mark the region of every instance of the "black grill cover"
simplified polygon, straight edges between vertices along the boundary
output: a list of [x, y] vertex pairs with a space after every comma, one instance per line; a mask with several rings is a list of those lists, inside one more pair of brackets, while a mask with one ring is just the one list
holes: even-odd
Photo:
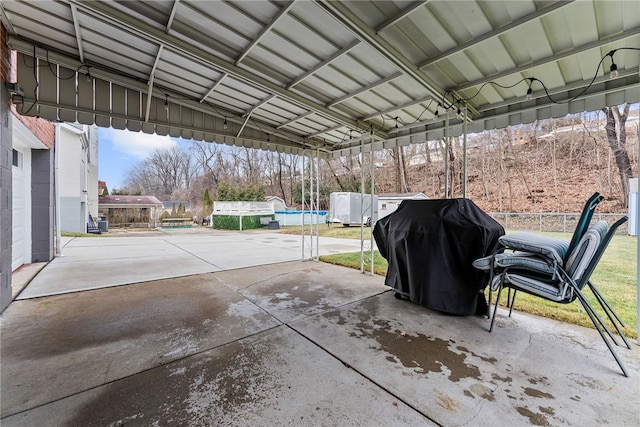
[[504, 234], [503, 227], [468, 199], [445, 199], [441, 200], [404, 200], [396, 211], [378, 221], [375, 226], [373, 234], [380, 253], [389, 262], [385, 284], [416, 303], [428, 308], [456, 315], [477, 314], [478, 297], [485, 301], [481, 291], [486, 284], [487, 277], [486, 273], [474, 268], [471, 263], [476, 259], [491, 254], [500, 236]]

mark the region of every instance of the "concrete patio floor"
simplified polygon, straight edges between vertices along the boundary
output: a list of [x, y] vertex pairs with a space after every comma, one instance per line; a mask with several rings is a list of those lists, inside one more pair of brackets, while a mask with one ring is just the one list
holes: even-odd
[[[270, 231], [241, 233], [196, 229], [119, 237], [95, 237], [66, 239], [63, 255], [42, 268], [0, 317], [1, 371], [1, 426], [258, 426], [369, 426], [600, 425], [627, 426], [640, 425], [640, 349], [634, 340], [631, 350], [617, 349], [631, 376], [625, 379], [596, 331], [519, 313], [510, 318], [501, 310], [493, 333], [487, 333], [487, 318], [447, 316], [395, 298], [383, 283], [385, 278], [319, 262], [301, 261], [300, 237]], [[320, 253], [359, 251], [360, 241], [320, 239]]]

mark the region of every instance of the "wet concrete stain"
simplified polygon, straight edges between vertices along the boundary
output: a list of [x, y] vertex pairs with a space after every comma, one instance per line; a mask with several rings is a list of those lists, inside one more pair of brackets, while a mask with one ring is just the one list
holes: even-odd
[[537, 408], [543, 413], [550, 415], [555, 415], [555, 409], [551, 407], [541, 407], [541, 406]]
[[[45, 392], [53, 400], [63, 397], [76, 386], [93, 387], [104, 382], [129, 375], [139, 369], [147, 369], [230, 341], [277, 324], [268, 314], [254, 306], [243, 305], [246, 300], [232, 290], [215, 282], [209, 274], [119, 287], [51, 297], [45, 299], [21, 302], [29, 305], [29, 318], [14, 316], [11, 327], [3, 328], [2, 334], [3, 368], [3, 388], [2, 413], [6, 415], [40, 404]], [[55, 369], [59, 367], [72, 375], [75, 364], [80, 369], [91, 368], [91, 375], [69, 381]], [[100, 351], [103, 355], [94, 361], [86, 357]], [[23, 391], [31, 387], [38, 388], [38, 392], [30, 394]], [[46, 377], [46, 386], [40, 387], [36, 382]], [[155, 352], [139, 352], [150, 345]], [[48, 360], [51, 364], [43, 365], [40, 360]]]
[[326, 293], [321, 289], [312, 287], [311, 283], [305, 283], [295, 279], [291, 280], [281, 280], [278, 284], [278, 289], [286, 289], [286, 292], [275, 293], [274, 296], [267, 300], [267, 305], [290, 308], [297, 310], [301, 310], [324, 311], [331, 308], [326, 299]]
[[513, 381], [512, 377], [502, 377], [497, 374], [493, 373], [495, 374], [492, 374], [492, 378], [493, 380], [500, 381], [506, 383], [510, 383]]
[[529, 396], [537, 398], [541, 398], [554, 399], [556, 398], [552, 395], [548, 393], [529, 387], [523, 387], [524, 393]]
[[[227, 316], [228, 298], [220, 298], [215, 293], [226, 292], [217, 285], [214, 293], [209, 288], [212, 280], [208, 274], [183, 278], [150, 282], [133, 286], [126, 286], [51, 297], [43, 300], [25, 302], [32, 305], [30, 319], [15, 328], [8, 328], [3, 337], [3, 345], [9, 354], [17, 358], [32, 359], [45, 358], [95, 346], [103, 346], [113, 342], [135, 340], [151, 334], [165, 334], [167, 330], [186, 328], [206, 335], [215, 328], [202, 324], [203, 319], [216, 319], [222, 316]], [[232, 295], [232, 290], [226, 289], [227, 295]], [[153, 292], [145, 291], [153, 286]], [[73, 312], [72, 316], [67, 315], [69, 311]], [[33, 309], [34, 303], [39, 305]]]
[[[358, 308], [347, 311], [341, 310], [333, 310], [322, 314], [335, 325], [348, 325], [350, 337], [372, 339], [376, 342], [369, 348], [385, 352], [385, 360], [411, 370], [401, 372], [407, 376], [436, 373], [446, 375], [449, 381], [458, 382], [464, 379], [473, 379], [481, 381], [467, 386], [461, 393], [467, 399], [480, 399], [489, 402], [497, 402], [496, 388], [507, 385], [500, 393], [516, 404], [517, 413], [526, 418], [525, 424], [543, 426], [555, 425], [564, 422], [556, 417], [556, 409], [549, 405], [531, 406], [530, 402], [541, 399], [556, 400], [553, 395], [545, 391], [545, 385], [549, 385], [549, 380], [546, 376], [534, 375], [523, 372], [529, 385], [513, 387], [514, 377], [507, 373], [491, 373], [490, 384], [483, 380], [480, 369], [472, 363], [472, 357], [494, 365], [498, 363], [497, 358], [473, 352], [466, 346], [451, 339], [447, 340], [406, 330], [392, 319], [388, 320], [379, 318], [376, 312], [376, 304], [367, 302]], [[434, 389], [437, 405], [443, 410], [455, 413], [468, 404]]]
[[[468, 355], [479, 357], [462, 346], [455, 346], [455, 341], [432, 337], [419, 333], [412, 334], [392, 327], [388, 320], [376, 318], [374, 306], [366, 305], [361, 308], [368, 311], [359, 311], [353, 310], [349, 313], [358, 317], [350, 336], [358, 338], [373, 338], [377, 344], [376, 349], [388, 353], [385, 359], [393, 363], [397, 363], [418, 373], [442, 373], [448, 369], [448, 379], [456, 383], [465, 378], [480, 379], [481, 375], [479, 367], [467, 362]], [[352, 323], [338, 311], [333, 311], [322, 314], [326, 318], [330, 318], [338, 324]], [[483, 358], [483, 360], [495, 362], [495, 358]]]
[[259, 304], [264, 304], [264, 309], [292, 309], [309, 314], [314, 314], [329, 310], [334, 307], [332, 301], [342, 299], [349, 298], [349, 289], [339, 286], [332, 287], [331, 298], [327, 298], [328, 295], [326, 285], [320, 284], [312, 277], [321, 271], [316, 268], [307, 268], [303, 270], [281, 276], [274, 280], [260, 282], [253, 286], [241, 291], [243, 295]]
[[551, 425], [544, 415], [540, 413], [536, 413], [525, 407], [517, 407], [516, 409], [519, 414], [529, 419], [530, 424], [538, 426], [549, 426]]
[[546, 377], [535, 377], [529, 376], [528, 379], [527, 379], [530, 384], [535, 384], [533, 385], [540, 383], [545, 384], [549, 384], [548, 382], [548, 378]]
[[458, 346], [459, 347], [455, 347], [460, 351], [467, 353], [469, 353], [475, 357], [477, 357], [486, 362], [494, 364], [498, 361], [495, 357], [487, 357], [479, 355], [467, 349], [466, 347]]
[[420, 333], [414, 336], [408, 335], [402, 336], [396, 331], [391, 331], [387, 329], [374, 329], [370, 335], [380, 344], [380, 349], [394, 356], [404, 367], [411, 368], [416, 372], [425, 373], [441, 373], [444, 367], [449, 370], [449, 380], [457, 382], [464, 378], [480, 379], [480, 372], [477, 366], [466, 363], [467, 355], [454, 352], [450, 348], [450, 341], [437, 338], [432, 338]]
[[240, 416], [244, 407], [248, 408], [270, 398], [271, 390], [286, 386], [269, 367], [274, 363], [265, 356], [273, 352], [264, 342], [249, 340], [244, 342], [238, 342], [219, 348], [205, 356], [194, 357], [140, 373], [136, 376], [112, 383], [102, 388], [102, 392], [75, 414], [69, 425], [88, 426], [158, 425], [185, 426], [211, 426], [225, 419], [225, 425], [243, 425], [247, 421]]
[[[499, 393], [511, 401], [520, 416], [524, 417], [522, 424], [544, 426], [566, 424], [566, 420], [556, 415], [558, 405], [562, 405], [562, 399], [550, 405], [558, 399], [548, 391], [551, 383], [548, 377], [529, 373], [519, 367], [506, 368], [506, 372], [493, 372], [489, 381], [483, 380], [480, 370], [473, 362], [473, 357], [496, 366], [498, 362], [496, 358], [473, 352], [467, 346], [452, 339], [447, 340], [413, 331], [405, 330], [406, 326], [394, 318], [386, 319], [380, 318], [376, 312], [377, 302], [367, 301], [355, 308], [334, 310], [322, 314], [332, 325], [347, 325], [346, 331], [350, 336], [375, 341], [368, 347], [385, 353], [384, 358], [387, 362], [396, 364], [404, 368], [400, 375], [412, 377], [418, 374], [428, 374], [435, 373], [443, 375], [453, 382], [457, 382], [463, 379], [475, 379], [480, 381], [467, 386], [461, 392], [462, 400], [434, 390], [437, 405], [446, 411], [455, 412], [467, 404], [464, 399], [482, 399], [491, 402], [498, 401]], [[572, 378], [593, 387], [603, 386], [591, 378], [583, 376]], [[580, 401], [580, 396], [571, 397], [567, 396], [567, 400]], [[547, 405], [535, 405], [536, 401], [540, 402], [547, 401]], [[524, 381], [524, 385], [514, 384], [514, 377], [516, 382]]]
[[495, 401], [495, 397], [493, 391], [488, 387], [482, 384], [477, 383], [471, 385], [470, 388], [476, 395], [486, 400], [491, 401]]

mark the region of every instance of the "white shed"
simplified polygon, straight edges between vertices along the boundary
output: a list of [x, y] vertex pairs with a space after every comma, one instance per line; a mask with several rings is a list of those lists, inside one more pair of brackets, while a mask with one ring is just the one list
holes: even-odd
[[281, 198], [277, 196], [267, 196], [265, 201], [273, 204], [273, 210], [276, 211], [282, 211], [287, 210], [287, 207], [285, 201]]
[[395, 211], [403, 200], [410, 200], [429, 199], [422, 191], [417, 193], [386, 193], [378, 195], [378, 220], [386, 216]]

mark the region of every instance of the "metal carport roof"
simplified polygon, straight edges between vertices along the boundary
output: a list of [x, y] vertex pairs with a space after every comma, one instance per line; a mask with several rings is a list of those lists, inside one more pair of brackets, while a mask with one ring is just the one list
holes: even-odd
[[[363, 137], [366, 151], [441, 138], [448, 120], [451, 136], [464, 132], [460, 112], [466, 112], [469, 132], [599, 109], [607, 105], [640, 101], [640, 1], [472, 1], [303, 1], [90, 1], [84, 0], [34, 1], [2, 0], [0, 10], [10, 47], [18, 51], [18, 80], [24, 93], [12, 97], [23, 114], [82, 123], [294, 153], [318, 149], [321, 156], [340, 156], [360, 151]], [[609, 70], [614, 62], [618, 73], [611, 78]]]

